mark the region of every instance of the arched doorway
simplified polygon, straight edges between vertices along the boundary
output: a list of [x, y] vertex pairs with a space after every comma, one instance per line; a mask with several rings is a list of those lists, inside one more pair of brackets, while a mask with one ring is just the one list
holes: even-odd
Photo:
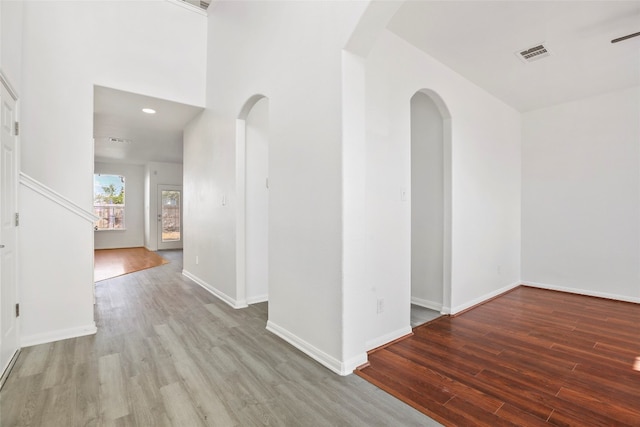
[[268, 297], [268, 169], [269, 99], [262, 95], [255, 95], [249, 99], [243, 108], [237, 122], [237, 188], [238, 200], [237, 243], [237, 275], [238, 299], [250, 304], [267, 301]]
[[420, 90], [412, 96], [411, 101], [411, 321], [412, 327], [430, 320], [450, 310], [451, 236], [450, 230], [451, 222], [451, 137], [449, 112], [441, 98], [435, 92], [428, 90]]

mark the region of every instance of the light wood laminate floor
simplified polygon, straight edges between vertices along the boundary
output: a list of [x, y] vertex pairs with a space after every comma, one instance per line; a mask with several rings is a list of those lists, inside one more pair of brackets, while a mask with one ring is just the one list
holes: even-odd
[[96, 282], [141, 270], [156, 267], [169, 262], [156, 252], [150, 251], [143, 247], [136, 247], [134, 248], [108, 249], [94, 250], [94, 281]]
[[0, 426], [185, 426], [425, 426], [439, 424], [355, 375], [340, 378], [266, 330], [267, 304], [256, 304], [246, 309], [234, 310], [181, 275], [181, 252], [162, 252], [172, 262], [162, 266], [103, 281], [96, 285], [96, 319], [99, 332], [95, 335], [24, 348], [0, 395]]

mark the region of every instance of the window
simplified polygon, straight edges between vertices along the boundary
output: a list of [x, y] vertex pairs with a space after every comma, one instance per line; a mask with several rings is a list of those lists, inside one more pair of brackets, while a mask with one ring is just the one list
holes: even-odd
[[95, 223], [95, 230], [125, 230], [125, 177], [120, 175], [94, 174], [94, 214], [100, 218]]
[[162, 221], [161, 240], [163, 242], [176, 242], [181, 240], [181, 220], [180, 216], [181, 204], [181, 191], [161, 190], [161, 217]]

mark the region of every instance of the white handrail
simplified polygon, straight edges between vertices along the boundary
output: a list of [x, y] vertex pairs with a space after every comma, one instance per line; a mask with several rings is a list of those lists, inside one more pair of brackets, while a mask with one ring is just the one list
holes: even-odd
[[28, 188], [41, 195], [89, 222], [93, 223], [99, 219], [94, 213], [86, 210], [64, 196], [58, 193], [44, 184], [36, 180], [23, 172], [20, 172], [20, 184]]

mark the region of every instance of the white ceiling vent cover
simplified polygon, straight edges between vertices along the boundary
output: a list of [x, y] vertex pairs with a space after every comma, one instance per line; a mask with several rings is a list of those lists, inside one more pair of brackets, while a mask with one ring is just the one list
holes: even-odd
[[527, 49], [521, 50], [515, 53], [523, 62], [528, 63], [533, 62], [546, 57], [550, 56], [550, 52], [548, 48], [542, 43], [541, 43]]
[[113, 137], [109, 137], [108, 140], [109, 142], [117, 144], [131, 144], [133, 141], [129, 139]]

